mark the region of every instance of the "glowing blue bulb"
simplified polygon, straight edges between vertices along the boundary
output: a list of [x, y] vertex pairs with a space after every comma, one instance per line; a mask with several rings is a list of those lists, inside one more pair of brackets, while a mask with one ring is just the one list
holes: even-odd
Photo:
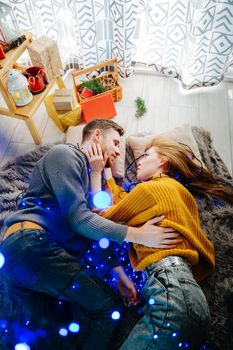
[[107, 238], [103, 238], [99, 240], [99, 246], [103, 249], [104, 249], [108, 248], [109, 244], [109, 240]]
[[120, 313], [118, 311], [114, 311], [111, 316], [112, 318], [112, 319], [116, 320], [120, 319]]
[[156, 333], [153, 338], [156, 339], [158, 338], [158, 335]]
[[76, 283], [75, 282], [72, 286], [72, 289], [78, 289], [79, 287], [80, 286]]
[[64, 337], [68, 335], [68, 333], [67, 329], [63, 328], [62, 327], [59, 331], [59, 335], [63, 336]]
[[182, 347], [182, 343], [180, 342], [178, 345], [178, 347]]
[[25, 343], [19, 343], [15, 345], [15, 350], [30, 350], [30, 346]]
[[6, 320], [0, 320], [0, 327], [4, 329], [5, 328], [7, 327], [8, 321]]
[[155, 300], [151, 298], [150, 300], [149, 298], [149, 303], [150, 305], [154, 305], [155, 304]]
[[73, 333], [78, 333], [80, 329], [80, 327], [78, 323], [74, 323], [74, 322], [70, 324], [69, 327], [69, 331]]
[[174, 332], [172, 335], [174, 337], [178, 336], [176, 335], [178, 334]]
[[170, 327], [170, 323], [167, 323], [167, 327]]
[[184, 343], [184, 348], [187, 348], [185, 349], [189, 348], [189, 344], [188, 343]]
[[2, 266], [3, 266], [5, 262], [5, 258], [3, 254], [1, 252], [0, 255], [0, 268], [2, 268]]
[[206, 344], [204, 344], [201, 346], [201, 350], [207, 350], [207, 348]]
[[95, 206], [96, 207], [100, 209], [104, 209], [110, 206], [112, 199], [109, 193], [105, 191], [99, 191], [94, 195], [93, 202]]

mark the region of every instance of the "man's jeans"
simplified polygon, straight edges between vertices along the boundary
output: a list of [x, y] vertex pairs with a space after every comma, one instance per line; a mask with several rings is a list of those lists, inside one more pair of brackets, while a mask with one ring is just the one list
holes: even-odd
[[46, 232], [41, 230], [30, 229], [25, 231], [17, 231], [6, 239], [2, 244], [1, 251], [5, 258], [5, 263], [2, 269], [3, 275], [10, 285], [14, 285], [15, 289], [36, 291], [46, 293], [56, 297], [62, 297], [77, 307], [81, 307], [88, 316], [90, 320], [88, 331], [88, 335], [82, 348], [84, 350], [104, 350], [108, 348], [111, 337], [118, 324], [118, 322], [111, 319], [112, 312], [116, 310], [121, 312], [122, 304], [111, 288], [85, 268], [76, 257], [70, 254], [54, 242], [50, 240]]
[[210, 317], [209, 310], [206, 299], [201, 289], [194, 279], [191, 271], [186, 262], [176, 266], [172, 265], [168, 266], [156, 268], [156, 263], [152, 264], [154, 266], [146, 272], [146, 282], [143, 289], [143, 293], [147, 301], [147, 305], [143, 316], [129, 333], [128, 337], [119, 350], [173, 350], [178, 349], [201, 350], [207, 349], [205, 342], [208, 336]]

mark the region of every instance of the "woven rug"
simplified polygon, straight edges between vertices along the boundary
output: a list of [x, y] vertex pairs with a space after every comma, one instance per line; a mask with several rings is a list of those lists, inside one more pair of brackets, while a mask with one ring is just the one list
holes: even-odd
[[[233, 326], [233, 207], [223, 202], [197, 198], [201, 222], [204, 231], [216, 247], [216, 268], [214, 274], [205, 281], [202, 286], [209, 304], [212, 318], [211, 327], [210, 348], [214, 350], [233, 350], [233, 338], [232, 334]], [[0, 229], [7, 216], [15, 210], [17, 196], [27, 188], [29, 179], [33, 168], [35, 164], [53, 145], [47, 145], [39, 147], [35, 150], [17, 158], [10, 162], [0, 168]], [[233, 190], [233, 180], [223, 162], [213, 146], [210, 134], [202, 128], [193, 127], [193, 133], [198, 145], [201, 156], [204, 163], [221, 184]], [[22, 312], [22, 305], [15, 304], [9, 297], [4, 281], [0, 280], [0, 319], [10, 318], [14, 319], [18, 313]], [[0, 323], [0, 348], [4, 350], [8, 348], [4, 344], [4, 328]], [[126, 166], [133, 159], [132, 150], [127, 147], [126, 158]], [[48, 298], [46, 305], [50, 304], [50, 307], [45, 307], [47, 320], [51, 317], [51, 304]], [[58, 347], [54, 342], [48, 350], [62, 349], [61, 344]], [[70, 344], [65, 344], [64, 349], [73, 349]], [[125, 328], [125, 333], [119, 336], [122, 340], [127, 331]], [[53, 315], [53, 323], [57, 317]]]

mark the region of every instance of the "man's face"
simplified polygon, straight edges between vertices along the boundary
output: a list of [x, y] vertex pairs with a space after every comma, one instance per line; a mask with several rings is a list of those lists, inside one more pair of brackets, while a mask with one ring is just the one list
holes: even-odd
[[103, 153], [106, 152], [107, 152], [108, 157], [108, 161], [109, 161], [111, 165], [112, 163], [116, 157], [120, 155], [119, 147], [120, 145], [120, 137], [119, 133], [115, 130], [114, 129], [110, 129], [103, 132], [105, 133], [101, 132], [99, 138], [99, 142], [102, 148]]

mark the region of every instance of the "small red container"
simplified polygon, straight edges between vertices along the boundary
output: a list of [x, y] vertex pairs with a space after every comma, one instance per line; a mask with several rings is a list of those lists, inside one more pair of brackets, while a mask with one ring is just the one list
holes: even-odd
[[23, 74], [25, 75], [28, 80], [29, 86], [30, 91], [35, 94], [40, 92], [44, 90], [45, 88], [45, 83], [44, 79], [45, 75], [44, 69], [40, 67], [32, 66], [25, 70]]
[[0, 60], [5, 58], [5, 54], [2, 46], [0, 44]]
[[83, 88], [81, 95], [83, 98], [89, 98], [95, 95], [94, 94], [91, 90], [90, 90], [86, 88]]

